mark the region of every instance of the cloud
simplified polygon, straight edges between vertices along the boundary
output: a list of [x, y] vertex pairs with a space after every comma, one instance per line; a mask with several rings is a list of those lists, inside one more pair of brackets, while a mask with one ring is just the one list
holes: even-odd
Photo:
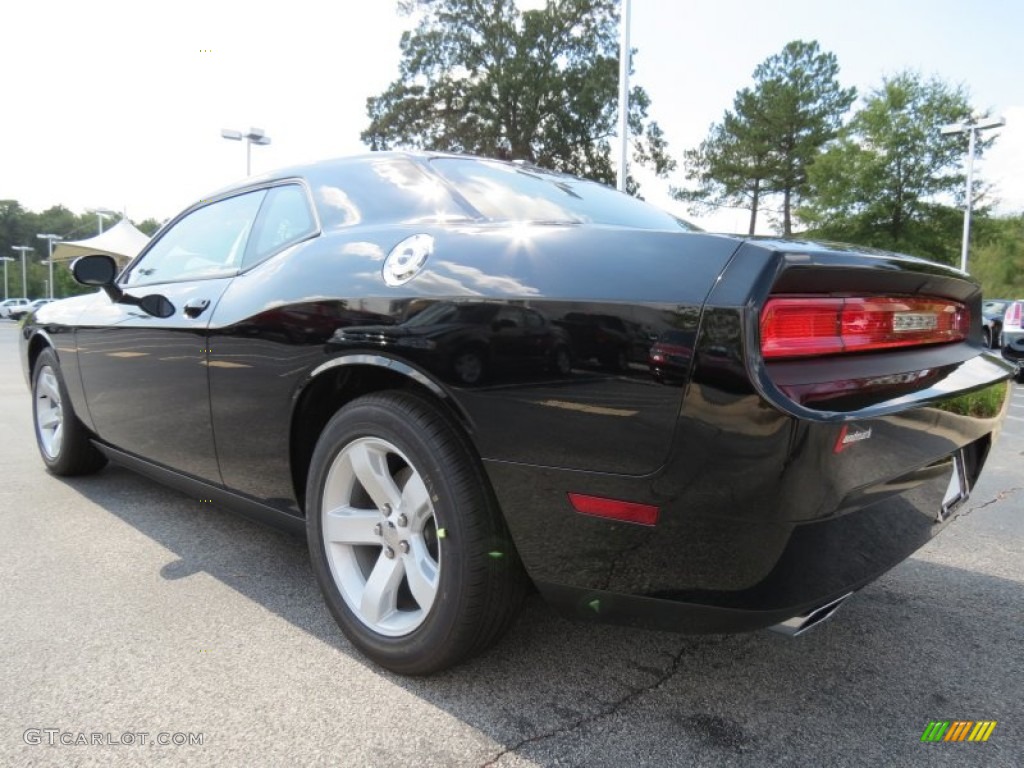
[[983, 180], [993, 185], [993, 192], [998, 202], [996, 212], [1002, 214], [1015, 214], [1024, 212], [1024, 104], [1005, 108], [997, 113], [1006, 118], [1006, 126], [1000, 129], [997, 140], [984, 159], [977, 166], [977, 171]]

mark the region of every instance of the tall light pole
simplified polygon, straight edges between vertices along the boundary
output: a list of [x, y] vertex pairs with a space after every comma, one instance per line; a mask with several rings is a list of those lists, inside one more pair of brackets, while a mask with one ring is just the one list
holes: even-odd
[[628, 172], [628, 155], [629, 131], [628, 120], [629, 98], [630, 44], [630, 28], [631, 0], [621, 0], [620, 43], [619, 98], [619, 126], [620, 154], [617, 172], [617, 190], [626, 192], [626, 183]]
[[967, 157], [967, 173], [965, 210], [962, 243], [961, 262], [960, 267], [963, 272], [967, 270], [973, 188], [973, 169], [975, 153], [976, 138], [979, 131], [999, 127], [1005, 125], [1005, 119], [1001, 117], [987, 117], [983, 115], [975, 114], [963, 122], [942, 126], [940, 130], [942, 135], [969, 133], [969, 145]]
[[15, 260], [11, 257], [2, 256], [4, 257], [0, 257], [0, 261], [2, 261], [4, 265], [4, 299], [5, 301], [9, 298], [8, 293], [8, 286], [7, 263]]
[[118, 215], [117, 212], [109, 209], [98, 208], [96, 209], [87, 209], [87, 213], [92, 213], [97, 216], [98, 224], [98, 230], [97, 234], [100, 235], [103, 233], [103, 223], [105, 219]]
[[62, 240], [62, 237], [54, 234], [38, 234], [36, 238], [47, 240], [48, 244], [48, 254], [49, 282], [49, 298], [54, 299], [53, 280], [53, 245], [54, 241]]
[[261, 146], [269, 145], [272, 142], [262, 129], [250, 127], [249, 132], [244, 134], [240, 131], [229, 129], [221, 129], [221, 136], [226, 139], [236, 141], [240, 141], [244, 139], [246, 142], [246, 175], [251, 175], [251, 146], [254, 144]]
[[28, 298], [27, 293], [27, 284], [26, 261], [26, 253], [34, 250], [34, 248], [27, 246], [12, 246], [12, 250], [21, 251], [22, 273], [23, 290], [22, 295], [24, 298]]

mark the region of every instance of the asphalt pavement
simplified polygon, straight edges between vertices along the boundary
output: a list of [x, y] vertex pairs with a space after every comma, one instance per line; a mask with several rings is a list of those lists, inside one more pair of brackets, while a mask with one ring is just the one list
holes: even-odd
[[[0, 323], [0, 766], [315, 766], [830, 766], [1022, 766], [1024, 756], [1024, 387], [1016, 386], [1004, 431], [963, 514], [922, 551], [852, 598], [830, 622], [795, 640], [769, 632], [697, 637], [572, 623], [532, 597], [511, 634], [488, 654], [454, 670], [427, 679], [404, 679], [374, 667], [350, 647], [327, 612], [310, 571], [304, 541], [268, 529], [112, 466], [91, 478], [61, 480], [46, 473], [34, 447], [29, 395], [17, 361], [15, 324]], [[932, 720], [997, 721], [988, 742], [922, 743], [922, 733]]]

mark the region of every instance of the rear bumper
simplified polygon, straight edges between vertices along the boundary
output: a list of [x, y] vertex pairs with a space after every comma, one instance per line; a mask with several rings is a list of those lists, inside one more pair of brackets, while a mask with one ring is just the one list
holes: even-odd
[[[851, 495], [837, 513], [819, 521], [802, 523], [771, 522], [705, 515], [682, 506], [664, 507], [658, 525], [650, 528], [589, 518], [560, 508], [566, 505], [554, 493], [524, 516], [509, 516], [519, 551], [543, 595], [560, 609], [580, 619], [615, 622], [690, 633], [745, 631], [771, 626], [858, 589], [906, 559], [946, 526], [955, 514], [939, 519], [943, 501], [954, 467], [949, 458]], [[975, 479], [989, 447], [987, 437], [967, 446], [969, 473]], [[507, 488], [523, 470], [489, 467], [498, 489]], [[569, 478], [553, 478], [549, 470], [543, 488]]]
[[[669, 463], [657, 474], [638, 478], [487, 461], [486, 467], [523, 561], [544, 597], [577, 618], [640, 625], [691, 633], [744, 631], [774, 625], [855, 591], [909, 557], [950, 522], [941, 512], [954, 470], [954, 456], [962, 456], [966, 482], [972, 486], [980, 473], [1007, 406], [1006, 370], [990, 358], [980, 356], [965, 364], [957, 376], [995, 394], [988, 411], [971, 413], [971, 403], [958, 412], [960, 386], [940, 402], [918, 404], [898, 412], [888, 406], [875, 418], [811, 422], [770, 408], [758, 395], [691, 389]], [[657, 525], [649, 527], [576, 514], [566, 498], [567, 491], [656, 505], [661, 510]], [[844, 425], [870, 436], [835, 450]]]
[[1024, 365], [1024, 332], [1018, 333], [1004, 333], [1003, 338], [1003, 345], [1001, 349], [1002, 358], [1007, 362], [1014, 366], [1019, 376]]

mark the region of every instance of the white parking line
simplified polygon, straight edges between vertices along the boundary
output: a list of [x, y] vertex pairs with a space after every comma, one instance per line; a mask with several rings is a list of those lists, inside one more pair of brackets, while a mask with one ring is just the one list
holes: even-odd
[[1020, 417], [1009, 415], [1007, 415], [1006, 418], [1012, 420], [1024, 422], [1024, 417]]

